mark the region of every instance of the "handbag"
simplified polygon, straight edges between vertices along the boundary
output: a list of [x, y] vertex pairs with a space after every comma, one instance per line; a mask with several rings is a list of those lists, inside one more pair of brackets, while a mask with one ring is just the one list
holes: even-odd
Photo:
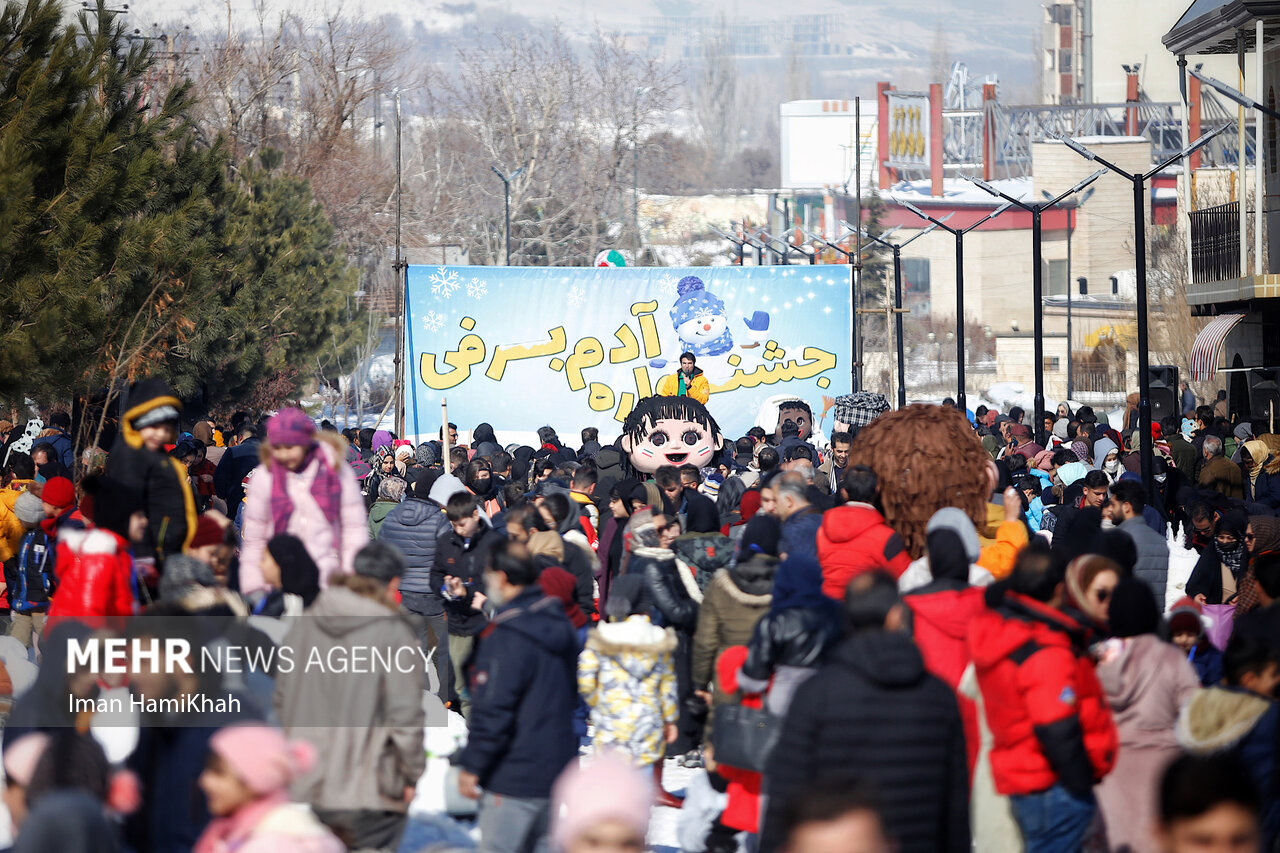
[[716, 707], [712, 741], [715, 763], [749, 771], [763, 772], [781, 731], [781, 720], [764, 709], [751, 708], [732, 704]]

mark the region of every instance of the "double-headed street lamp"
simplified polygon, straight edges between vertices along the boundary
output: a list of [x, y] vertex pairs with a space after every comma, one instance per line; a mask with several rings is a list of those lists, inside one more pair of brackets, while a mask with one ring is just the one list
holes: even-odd
[[[854, 234], [859, 234], [888, 248], [893, 251], [896, 350], [898, 379], [898, 404], [900, 408], [906, 405], [906, 382], [903, 316], [906, 312], [903, 305], [901, 266], [901, 250], [912, 242], [937, 229], [941, 224], [955, 215], [953, 211], [942, 218], [903, 242], [895, 244], [885, 238], [893, 233], [896, 227], [878, 236], [865, 229], [856, 229], [844, 220], [840, 224]], [[855, 324], [859, 321], [855, 306]]]
[[1006, 211], [1015, 202], [1008, 200], [978, 221], [964, 228], [953, 228], [944, 224], [943, 220], [934, 218], [909, 202], [901, 199], [900, 204], [921, 218], [951, 233], [955, 237], [956, 257], [955, 264], [956, 316], [957, 378], [957, 405], [960, 411], [967, 414], [965, 363], [966, 357], [964, 327], [965, 320], [963, 242], [964, 235]]
[[492, 171], [498, 176], [504, 186], [505, 242], [505, 265], [510, 266], [511, 251], [510, 212], [510, 182], [524, 171], [524, 167], [519, 167], [509, 175], [504, 174], [496, 165], [491, 167]]
[[1100, 169], [1070, 189], [1051, 199], [1037, 203], [1028, 203], [1005, 194], [986, 182], [973, 177], [964, 178], [993, 196], [1000, 198], [1030, 213], [1032, 217], [1033, 262], [1033, 350], [1035, 387], [1034, 400], [1034, 429], [1037, 442], [1043, 445], [1046, 440], [1041, 414], [1045, 411], [1044, 381], [1043, 276], [1042, 241], [1042, 212], [1055, 206], [1068, 197], [1083, 190], [1106, 173], [1106, 169]]
[[[1152, 463], [1153, 444], [1150, 396], [1148, 317], [1148, 304], [1145, 208], [1146, 182], [1172, 164], [1189, 156], [1226, 129], [1229, 125], [1223, 126], [1206, 134], [1171, 158], [1145, 173], [1131, 173], [1097, 155], [1072, 138], [1060, 136], [1055, 137], [1088, 161], [1095, 162], [1104, 167], [1099, 173], [1109, 170], [1131, 182], [1133, 190], [1136, 276], [1136, 302], [1138, 362], [1141, 475], [1148, 494], [1154, 494], [1153, 468]], [[1041, 309], [1037, 293], [1037, 312]], [[1037, 409], [1037, 421], [1041, 412]]]

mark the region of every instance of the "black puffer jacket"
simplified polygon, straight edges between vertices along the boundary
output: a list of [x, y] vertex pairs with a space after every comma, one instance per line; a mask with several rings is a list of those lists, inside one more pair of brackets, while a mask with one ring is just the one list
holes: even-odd
[[799, 686], [766, 769], [765, 784], [770, 794], [759, 845], [760, 853], [775, 853], [785, 841], [785, 811], [792, 796], [817, 779], [830, 784], [858, 780], [877, 788], [889, 834], [897, 839], [902, 853], [968, 853], [970, 846], [968, 772], [964, 734], [955, 696], [945, 683], [925, 670], [921, 655], [908, 634], [872, 631], [855, 634], [839, 644], [816, 674]]
[[691, 634], [696, 626], [698, 605], [685, 588], [680, 578], [673, 556], [665, 559], [661, 559], [634, 553], [627, 572], [637, 574], [644, 579], [644, 587], [638, 609], [642, 612], [649, 611], [655, 624], [665, 627], [671, 627], [681, 634]]
[[405, 592], [431, 595], [438, 600], [439, 592], [430, 587], [430, 573], [435, 561], [437, 539], [451, 528], [443, 509], [433, 501], [410, 497], [400, 503], [387, 514], [378, 533], [378, 539], [397, 548], [405, 558], [406, 566], [399, 588]]
[[822, 662], [827, 652], [842, 636], [843, 628], [838, 619], [826, 612], [802, 608], [789, 608], [776, 612], [767, 613], [757, 624], [748, 645], [748, 655], [741, 671], [742, 676], [756, 682], [767, 682], [779, 667], [815, 668]]

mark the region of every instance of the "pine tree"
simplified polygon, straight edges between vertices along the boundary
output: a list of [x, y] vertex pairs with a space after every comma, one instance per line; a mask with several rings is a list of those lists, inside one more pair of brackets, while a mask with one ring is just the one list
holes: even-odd
[[103, 2], [64, 26], [58, 0], [9, 1], [0, 15], [0, 227], [0, 400], [67, 401], [79, 395], [112, 396], [127, 382], [148, 374], [166, 375], [182, 395], [201, 390], [211, 404], [233, 402], [256, 391], [264, 405], [278, 402], [308, 376], [333, 375], [356, 341], [345, 331], [364, 319], [348, 316], [345, 295], [355, 290], [356, 278], [333, 239], [333, 229], [303, 180], [274, 174], [275, 154], [262, 152], [262, 165], [245, 164], [234, 181], [223, 139], [205, 140], [193, 123], [190, 91], [185, 82], [160, 93], [147, 42], [131, 42]]
[[146, 42], [131, 43], [103, 3], [65, 27], [57, 0], [31, 0], [24, 6], [9, 1], [0, 17], [0, 194], [7, 201], [0, 210], [0, 301], [0, 395], [19, 402], [26, 395], [41, 400], [63, 399], [98, 386], [118, 384], [154, 369], [190, 333], [194, 322], [184, 314], [217, 278], [217, 265], [207, 257], [206, 225], [213, 213], [208, 196], [221, 180], [225, 154], [218, 145], [198, 147], [187, 115], [190, 103], [185, 86], [175, 87], [155, 103], [147, 103], [145, 81], [152, 62]]

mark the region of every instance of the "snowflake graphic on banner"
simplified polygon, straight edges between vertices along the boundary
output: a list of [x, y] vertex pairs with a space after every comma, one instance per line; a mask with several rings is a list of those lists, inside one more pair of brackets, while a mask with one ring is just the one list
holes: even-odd
[[457, 272], [441, 265], [430, 277], [432, 295], [448, 299], [461, 285], [460, 278]]
[[433, 333], [439, 331], [446, 323], [447, 317], [434, 311], [429, 311], [422, 317], [422, 322], [427, 332]]
[[567, 296], [567, 301], [571, 306], [578, 307], [584, 303], [586, 296], [586, 292], [584, 287], [577, 285], [570, 290]]
[[668, 275], [658, 279], [657, 283], [662, 292], [667, 295], [674, 298], [678, 295], [678, 286], [679, 280], [677, 277]]
[[467, 293], [469, 297], [479, 300], [488, 294], [487, 284], [477, 277], [473, 277], [467, 285]]

